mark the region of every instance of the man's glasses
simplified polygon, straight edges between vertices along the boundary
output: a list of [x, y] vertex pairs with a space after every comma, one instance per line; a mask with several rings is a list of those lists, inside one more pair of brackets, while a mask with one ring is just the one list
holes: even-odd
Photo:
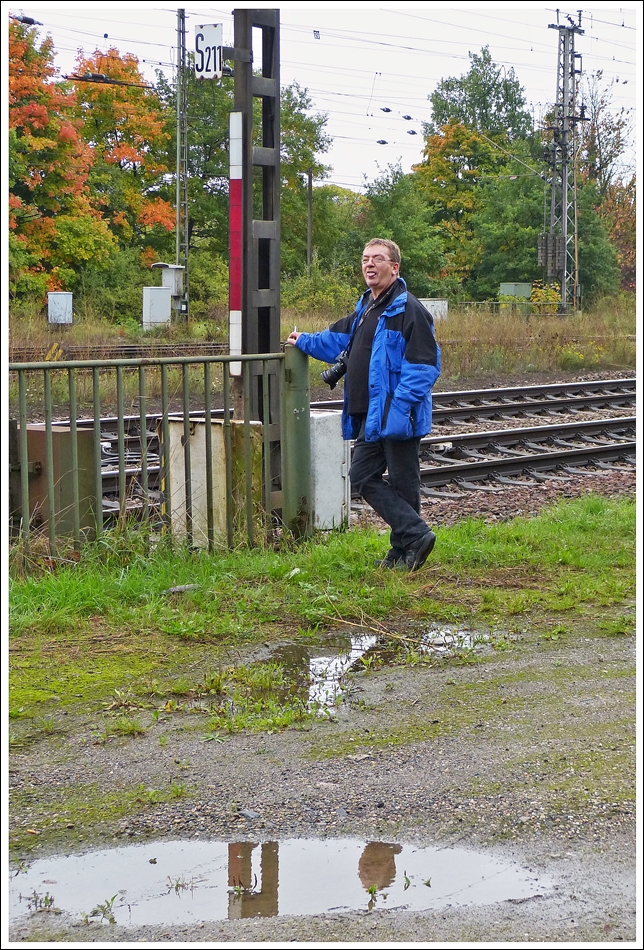
[[391, 261], [392, 260], [381, 255], [375, 255], [373, 256], [362, 256], [362, 265], [367, 264], [370, 262], [377, 264], [383, 263], [387, 261]]

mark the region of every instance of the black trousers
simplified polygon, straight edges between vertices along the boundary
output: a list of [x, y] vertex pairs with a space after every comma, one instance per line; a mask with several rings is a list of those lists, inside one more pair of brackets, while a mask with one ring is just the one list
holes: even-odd
[[[350, 476], [353, 487], [391, 528], [390, 545], [396, 556], [402, 556], [409, 547], [430, 530], [420, 515], [420, 486], [419, 439], [401, 440], [382, 439], [376, 442], [366, 442], [364, 438], [364, 420], [354, 446]], [[383, 477], [385, 471], [389, 473], [386, 481]]]

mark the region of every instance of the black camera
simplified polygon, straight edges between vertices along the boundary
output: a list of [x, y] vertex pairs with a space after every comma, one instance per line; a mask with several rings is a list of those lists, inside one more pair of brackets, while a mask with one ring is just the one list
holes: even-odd
[[326, 370], [321, 373], [321, 379], [333, 390], [339, 381], [347, 373], [348, 350], [345, 349], [338, 357], [336, 362]]

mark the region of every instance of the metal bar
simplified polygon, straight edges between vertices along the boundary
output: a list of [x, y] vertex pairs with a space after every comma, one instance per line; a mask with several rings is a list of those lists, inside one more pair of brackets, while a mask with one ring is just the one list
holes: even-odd
[[171, 494], [170, 461], [169, 403], [169, 394], [167, 365], [161, 363], [161, 395], [162, 411], [161, 424], [162, 434], [160, 447], [161, 489], [163, 494], [162, 515], [167, 530], [171, 532], [172, 527], [171, 510], [172, 499]]
[[101, 459], [100, 406], [100, 375], [99, 366], [94, 366], [93, 371], [93, 404], [94, 426], [94, 475], [96, 506], [95, 518], [96, 526], [96, 537], [99, 538], [103, 532], [102, 478]]
[[30, 553], [30, 523], [28, 441], [27, 418], [27, 390], [25, 372], [21, 371], [18, 375], [19, 395], [20, 463], [21, 511], [21, 532], [23, 543], [25, 562]]
[[270, 424], [269, 387], [269, 377], [267, 360], [262, 362], [262, 382], [263, 420], [262, 434], [263, 442], [263, 503], [266, 531], [268, 531], [271, 519], [271, 511], [272, 507], [271, 494], [272, 490]]
[[117, 366], [116, 371], [117, 393], [117, 433], [118, 457], [119, 479], [119, 512], [121, 520], [125, 516], [126, 506], [125, 441], [123, 411], [124, 397], [123, 374], [123, 367]]
[[191, 450], [190, 446], [191, 426], [189, 411], [190, 407], [190, 396], [188, 368], [184, 363], [182, 367], [182, 393], [184, 428], [184, 442], [183, 446], [184, 452], [185, 497], [186, 539], [189, 548], [193, 547], [193, 517], [192, 494], [191, 461]]
[[310, 407], [308, 359], [297, 347], [287, 345], [285, 355], [285, 380], [282, 413], [282, 483], [283, 501], [282, 516], [285, 527], [296, 537], [308, 536], [312, 530], [311, 465], [310, 442]]
[[144, 521], [148, 522], [149, 516], [149, 492], [148, 459], [147, 418], [146, 370], [144, 366], [139, 366], [139, 403], [140, 437], [141, 469], [140, 487], [142, 495], [142, 514]]
[[206, 481], [206, 499], [208, 550], [214, 550], [214, 518], [213, 495], [213, 471], [212, 438], [211, 397], [211, 382], [210, 363], [204, 362], [204, 393], [205, 427]]
[[45, 433], [46, 481], [47, 485], [49, 550], [52, 557], [57, 557], [56, 538], [56, 521], [57, 513], [55, 499], [54, 464], [53, 452], [52, 421], [51, 370], [44, 370]]
[[253, 507], [252, 488], [251, 438], [250, 427], [250, 413], [251, 409], [250, 402], [250, 364], [246, 363], [243, 366], [244, 412], [244, 456], [246, 500], [246, 518], [249, 546], [254, 547]]
[[[202, 364], [205, 360], [203, 355], [176, 357], [155, 357], [119, 359], [57, 361], [56, 369], [67, 369], [71, 367], [92, 369], [96, 367], [106, 369], [112, 369], [119, 365], [125, 367], [137, 367], [142, 364], [147, 366], [188, 364]], [[237, 355], [215, 355], [207, 358], [209, 362], [216, 362], [227, 363], [241, 361], [249, 362], [263, 359], [278, 360], [284, 358], [284, 354], [279, 352], [264, 352], [255, 354]], [[8, 370], [13, 373], [22, 370], [42, 370], [51, 369], [51, 362], [41, 361], [28, 363], [15, 362], [8, 364]]]
[[75, 550], [80, 550], [80, 509], [79, 486], [78, 453], [77, 410], [75, 370], [69, 369], [68, 374], [69, 406], [70, 418], [69, 422], [71, 445], [72, 504], [73, 532]]
[[230, 393], [231, 383], [230, 364], [226, 362], [223, 366], [223, 396], [224, 414], [223, 418], [224, 434], [225, 462], [226, 496], [226, 521], [227, 543], [229, 549], [233, 549], [234, 539], [234, 532], [232, 478], [232, 441], [230, 408]]

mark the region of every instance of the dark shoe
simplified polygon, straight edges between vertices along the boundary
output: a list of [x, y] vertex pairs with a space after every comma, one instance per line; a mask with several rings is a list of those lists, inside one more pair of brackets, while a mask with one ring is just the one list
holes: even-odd
[[392, 570], [402, 570], [406, 569], [405, 553], [392, 549], [390, 549], [384, 559], [376, 559], [375, 564], [376, 568], [382, 568]]
[[433, 549], [436, 539], [435, 534], [430, 530], [425, 534], [419, 540], [407, 550], [405, 558], [406, 567], [411, 572], [417, 571], [422, 566]]

